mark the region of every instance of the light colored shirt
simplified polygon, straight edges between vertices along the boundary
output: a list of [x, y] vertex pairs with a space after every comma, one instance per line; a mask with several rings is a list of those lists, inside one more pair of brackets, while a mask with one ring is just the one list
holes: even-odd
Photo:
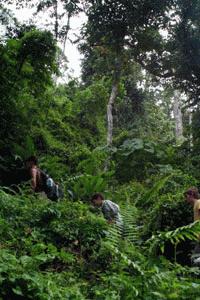
[[122, 223], [122, 219], [120, 214], [120, 210], [119, 206], [115, 203], [109, 200], [104, 200], [101, 208], [102, 210], [102, 212], [106, 220], [111, 221], [113, 220], [117, 223]]
[[195, 201], [193, 209], [194, 215], [194, 221], [200, 220], [200, 199], [199, 199]]

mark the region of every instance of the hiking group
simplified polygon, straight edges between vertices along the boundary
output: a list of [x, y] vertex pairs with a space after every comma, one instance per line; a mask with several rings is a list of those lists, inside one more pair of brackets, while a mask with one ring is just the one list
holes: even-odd
[[[25, 166], [29, 174], [31, 181], [31, 186], [33, 191], [41, 196], [41, 197], [50, 199], [51, 200], [56, 201], [63, 198], [64, 196], [63, 192], [59, 184], [54, 181], [50, 176], [39, 168], [37, 158], [34, 156], [30, 156], [25, 162]], [[102, 194], [98, 193], [93, 195], [91, 201], [94, 206], [100, 208], [105, 218], [110, 224], [115, 223], [118, 225], [122, 223], [122, 219], [120, 214], [120, 210], [119, 206], [115, 203], [109, 200], [105, 200]]]
[[[31, 182], [32, 191], [39, 194], [43, 197], [49, 198], [51, 200], [56, 201], [60, 199], [64, 196], [63, 192], [58, 183], [57, 183], [47, 174], [38, 167], [37, 157], [31, 155], [25, 162], [26, 169], [27, 169], [30, 176]], [[101, 209], [104, 217], [110, 225], [114, 223], [118, 225], [123, 223], [122, 219], [119, 206], [115, 203], [109, 200], [105, 200], [102, 194], [97, 193], [92, 196], [91, 201], [94, 206]], [[186, 201], [193, 206], [194, 221], [200, 220], [200, 195], [196, 187], [190, 187], [184, 194]], [[192, 259], [194, 264], [200, 265], [200, 235], [194, 249]]]

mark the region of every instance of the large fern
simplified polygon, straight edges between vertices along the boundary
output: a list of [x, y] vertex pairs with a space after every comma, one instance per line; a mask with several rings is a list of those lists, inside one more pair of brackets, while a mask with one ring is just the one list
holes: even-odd
[[108, 232], [108, 238], [113, 244], [117, 246], [120, 242], [120, 240], [125, 240], [134, 244], [138, 244], [140, 243], [139, 232], [141, 228], [142, 227], [138, 226], [136, 221], [137, 219], [137, 209], [132, 205], [129, 204], [121, 206], [121, 210], [120, 213], [122, 218], [122, 222], [120, 223], [115, 224], [109, 227]]
[[121, 209], [121, 213], [123, 221], [123, 229], [122, 233], [123, 235], [123, 239], [124, 239], [132, 243], [137, 244], [139, 243], [139, 232], [141, 228], [141, 227], [137, 225], [137, 217], [138, 213], [136, 208], [132, 205], [123, 205]]
[[164, 252], [165, 244], [170, 241], [174, 246], [175, 244], [175, 261], [176, 259], [176, 248], [178, 244], [182, 241], [185, 241], [186, 239], [193, 240], [197, 240], [199, 235], [200, 235], [200, 221], [195, 222], [185, 226], [180, 227], [175, 230], [166, 232], [162, 232], [157, 235], [153, 235], [146, 243], [149, 247], [150, 254], [154, 251], [159, 247], [161, 249], [162, 253]]
[[142, 204], [145, 205], [149, 203], [150, 201], [151, 203], [152, 198], [156, 196], [158, 196], [159, 191], [164, 187], [166, 183], [174, 174], [172, 172], [171, 174], [163, 177], [154, 184], [153, 187], [144, 194], [142, 200]]

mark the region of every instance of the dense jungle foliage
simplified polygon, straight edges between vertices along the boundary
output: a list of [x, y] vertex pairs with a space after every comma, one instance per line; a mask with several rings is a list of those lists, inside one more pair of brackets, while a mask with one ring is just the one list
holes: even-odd
[[[200, 299], [200, 269], [191, 264], [191, 254], [200, 231], [199, 221], [193, 223], [193, 209], [185, 202], [183, 194], [191, 186], [200, 187], [200, 109], [199, 105], [200, 93], [200, 25], [199, 20], [200, 0], [176, 0], [101, 0], [21, 0], [11, 1], [0, 0], [0, 118], [1, 122], [0, 131], [0, 299], [13, 300], [23, 299], [132, 300], [196, 300]], [[32, 155], [37, 155], [41, 169], [47, 171], [62, 187], [65, 198], [56, 202], [43, 198], [32, 191], [28, 174], [23, 161]], [[67, 41], [71, 40], [71, 19], [80, 17], [83, 13], [86, 19], [74, 41], [82, 55], [80, 79], [69, 75]], [[97, 191], [102, 193], [120, 206], [123, 221], [122, 225], [108, 224], [99, 210], [91, 205], [90, 199]], [[23, 14], [29, 11], [31, 16], [26, 22], [15, 17], [16, 10]]]

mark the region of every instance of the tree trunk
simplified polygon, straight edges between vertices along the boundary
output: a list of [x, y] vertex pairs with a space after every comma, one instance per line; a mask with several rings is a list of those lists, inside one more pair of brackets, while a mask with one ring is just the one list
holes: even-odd
[[70, 28], [71, 13], [68, 13], [67, 23], [66, 28], [67, 28], [64, 39], [63, 46], [63, 51], [62, 49], [63, 56], [65, 56], [66, 44], [68, 36], [68, 35]]
[[55, 3], [54, 9], [55, 13], [55, 25], [54, 29], [56, 41], [58, 40], [58, 1], [56, 0]]
[[192, 125], [192, 121], [193, 113], [191, 108], [190, 107], [188, 111], [189, 119], [189, 143], [190, 151], [192, 151], [193, 147], [193, 140]]
[[179, 141], [183, 140], [183, 128], [182, 113], [180, 105], [180, 99], [181, 95], [179, 91], [175, 91], [174, 96], [173, 112], [174, 116], [175, 124], [175, 137], [177, 142], [181, 142]]
[[114, 72], [113, 77], [113, 81], [112, 88], [108, 103], [107, 108], [107, 146], [111, 146], [112, 145], [113, 135], [113, 108], [115, 101], [117, 97], [119, 86], [120, 79], [120, 75], [121, 67], [118, 59], [116, 59], [115, 69]]
[[109, 100], [107, 107], [107, 127], [108, 125], [107, 132], [107, 145], [110, 146], [112, 145], [113, 133], [113, 113], [112, 115], [113, 110], [113, 106], [117, 97], [118, 91], [118, 87], [119, 83], [118, 82], [114, 82], [112, 86], [112, 89]]

